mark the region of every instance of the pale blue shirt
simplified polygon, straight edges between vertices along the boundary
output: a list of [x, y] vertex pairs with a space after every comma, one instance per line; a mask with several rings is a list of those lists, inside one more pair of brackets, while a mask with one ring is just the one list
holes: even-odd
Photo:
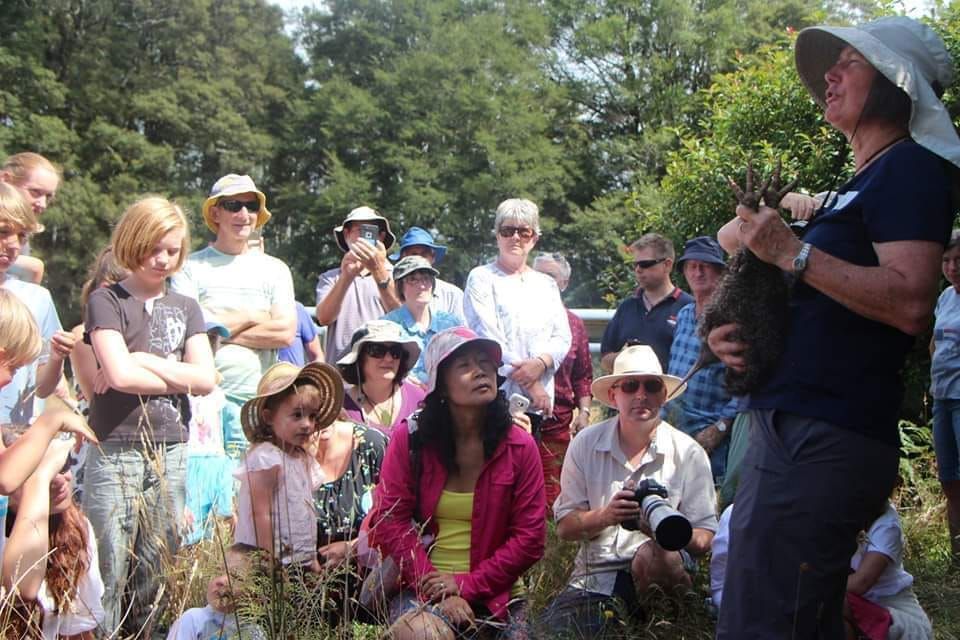
[[[269, 312], [273, 306], [284, 307], [287, 317], [296, 317], [293, 281], [289, 268], [280, 259], [258, 252], [250, 251], [235, 255], [223, 253], [211, 245], [190, 255], [183, 268], [171, 278], [171, 290], [196, 299], [204, 310], [215, 315], [219, 311], [246, 309]], [[245, 400], [254, 396], [263, 372], [277, 362], [277, 349], [255, 349], [236, 344], [223, 344], [215, 356], [216, 367], [223, 377], [221, 387], [228, 397]]]
[[934, 344], [931, 367], [931, 393], [935, 399], [960, 399], [960, 297], [951, 285], [940, 294], [935, 311]]
[[42, 409], [42, 403], [37, 403], [35, 397], [38, 366], [47, 362], [50, 354], [50, 341], [54, 334], [63, 329], [49, 291], [42, 286], [7, 277], [0, 285], [12, 293], [29, 308], [39, 328], [43, 343], [43, 349], [39, 358], [33, 362], [19, 368], [8, 385], [0, 389], [0, 423], [29, 424], [35, 415], [35, 403], [37, 412]]

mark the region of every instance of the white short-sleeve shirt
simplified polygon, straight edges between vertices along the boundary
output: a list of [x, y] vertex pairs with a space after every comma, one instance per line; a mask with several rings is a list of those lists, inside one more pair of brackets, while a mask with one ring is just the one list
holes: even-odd
[[254, 507], [252, 503], [248, 473], [276, 468], [280, 469], [278, 485], [271, 503], [271, 511], [274, 530], [279, 529], [279, 539], [274, 539], [274, 557], [279, 558], [283, 564], [301, 564], [310, 562], [316, 555], [318, 535], [317, 526], [317, 514], [313, 499], [313, 491], [323, 483], [323, 473], [315, 459], [307, 454], [294, 457], [269, 442], [260, 442], [250, 448], [234, 473], [234, 477], [240, 481], [237, 510], [238, 520], [235, 536], [236, 542], [258, 547], [266, 548], [267, 541], [257, 541], [254, 520]]

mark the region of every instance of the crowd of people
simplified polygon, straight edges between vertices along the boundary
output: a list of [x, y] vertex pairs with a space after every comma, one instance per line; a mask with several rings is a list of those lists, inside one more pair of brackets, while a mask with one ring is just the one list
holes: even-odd
[[[890, 499], [897, 475], [900, 372], [913, 339], [937, 316], [931, 343], [934, 435], [955, 564], [960, 556], [960, 231], [952, 231], [960, 142], [939, 97], [953, 79], [953, 65], [940, 39], [920, 23], [899, 16], [849, 28], [813, 27], [800, 32], [796, 45], [797, 72], [829, 123], [845, 135], [853, 153], [855, 176], [815, 197], [791, 192], [781, 205], [807, 224], [799, 237], [774, 207], [741, 205], [717, 235], [690, 238], [678, 258], [669, 238], [649, 232], [629, 245], [637, 288], [617, 309], [600, 342], [600, 375], [595, 378], [586, 327], [561, 301], [573, 272], [567, 256], [535, 250], [543, 236], [538, 205], [520, 197], [502, 201], [491, 218], [497, 257], [471, 271], [462, 289], [440, 278], [447, 249], [427, 230], [412, 226], [398, 241], [387, 218], [368, 206], [355, 207], [333, 231], [341, 265], [318, 276], [314, 316], [295, 300], [291, 270], [265, 250], [259, 231], [271, 218], [266, 195], [247, 175], [229, 174], [214, 182], [200, 212], [213, 241], [191, 254], [188, 215], [177, 203], [154, 195], [129, 205], [93, 263], [82, 295], [83, 323], [66, 332], [28, 244], [62, 179], [57, 166], [29, 151], [9, 157], [0, 171], [0, 518], [1, 625], [7, 637], [92, 639], [105, 636], [191, 638], [262, 637], [262, 621], [231, 615], [236, 577], [258, 571], [305, 581], [334, 576], [322, 617], [334, 626], [354, 619], [384, 625], [392, 638], [591, 637], [643, 618], [640, 603], [648, 589], [687, 592], [698, 571], [708, 571], [718, 638], [932, 638], [932, 629], [903, 566], [904, 532]], [[698, 323], [724, 276], [727, 256], [743, 249], [781, 270], [792, 288], [785, 351], [772, 376], [747, 397], [730, 394], [724, 373], [749, 367], [751, 349], [732, 322], [700, 335]], [[210, 579], [206, 599], [161, 630], [168, 598], [158, 578], [178, 549], [212, 539], [223, 547], [223, 574]], [[527, 608], [526, 573], [543, 557], [549, 518], [560, 538], [579, 545], [567, 585], [536, 615]], [[715, 357], [687, 379], [707, 350]], [[950, 286], [934, 300], [941, 271]]]

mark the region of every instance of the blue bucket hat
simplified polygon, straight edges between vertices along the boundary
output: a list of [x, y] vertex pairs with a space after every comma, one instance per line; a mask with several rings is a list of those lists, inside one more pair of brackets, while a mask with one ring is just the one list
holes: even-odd
[[718, 242], [713, 237], [707, 236], [700, 236], [687, 241], [684, 246], [684, 253], [676, 262], [678, 268], [682, 269], [683, 262], [687, 260], [696, 260], [711, 264], [716, 264], [722, 267], [725, 266], [724, 253]]
[[390, 259], [394, 261], [399, 260], [403, 249], [412, 246], [419, 245], [426, 246], [432, 249], [434, 253], [434, 264], [440, 263], [447, 250], [446, 246], [439, 245], [434, 243], [433, 237], [426, 229], [415, 226], [409, 229], [401, 238], [399, 249], [396, 253], [390, 255]]

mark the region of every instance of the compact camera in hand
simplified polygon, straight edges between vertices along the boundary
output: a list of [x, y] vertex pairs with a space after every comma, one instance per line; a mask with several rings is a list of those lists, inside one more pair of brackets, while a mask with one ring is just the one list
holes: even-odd
[[[687, 518], [672, 507], [666, 500], [668, 493], [666, 487], [652, 479], [644, 479], [636, 486], [632, 499], [641, 505], [641, 517], [646, 520], [654, 534], [655, 541], [664, 549], [671, 551], [678, 551], [686, 546], [692, 538], [692, 526]], [[622, 528], [633, 531], [640, 529], [640, 519], [633, 519], [621, 523]]]

